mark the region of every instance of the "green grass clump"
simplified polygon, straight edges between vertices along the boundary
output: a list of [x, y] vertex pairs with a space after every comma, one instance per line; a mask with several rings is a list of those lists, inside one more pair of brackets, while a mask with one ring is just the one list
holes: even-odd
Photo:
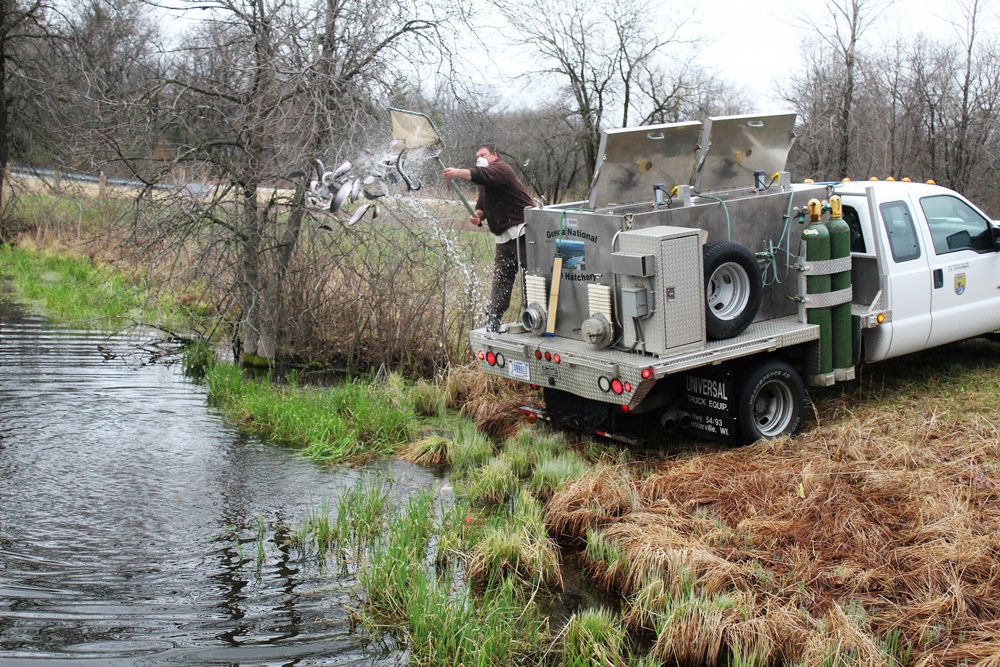
[[631, 560], [627, 551], [621, 548], [615, 540], [609, 539], [598, 531], [588, 530], [586, 541], [585, 557], [591, 564], [602, 572], [601, 577], [610, 587], [627, 581], [631, 573]]
[[391, 517], [382, 538], [372, 548], [359, 577], [360, 584], [365, 593], [365, 600], [367, 612], [376, 625], [396, 625], [406, 622], [410, 616], [409, 606], [412, 596], [418, 595], [431, 584], [425, 571], [427, 566], [425, 559], [434, 519], [432, 492], [424, 491], [411, 498], [403, 513]]
[[414, 413], [423, 417], [439, 417], [445, 415], [447, 408], [447, 397], [444, 391], [435, 384], [421, 378], [413, 386], [411, 390], [411, 397]]
[[227, 417], [248, 426], [271, 441], [301, 446], [304, 456], [325, 463], [368, 459], [390, 455], [402, 444], [409, 440], [415, 420], [412, 412], [387, 400], [380, 386], [367, 381], [352, 380], [330, 388], [275, 386], [269, 379], [259, 380], [244, 378], [241, 369], [231, 364], [217, 364], [210, 368], [206, 376], [211, 399], [224, 410]]
[[451, 447], [451, 461], [453, 468], [453, 476], [459, 479], [467, 477], [471, 471], [476, 470], [483, 466], [494, 456], [494, 445], [486, 435], [479, 431], [475, 424], [468, 420], [463, 420], [458, 425], [455, 431]]
[[202, 340], [198, 340], [186, 345], [183, 350], [182, 361], [185, 374], [195, 378], [201, 379], [216, 362], [216, 355], [210, 343]]
[[527, 590], [543, 587], [554, 589], [561, 587], [562, 581], [558, 548], [548, 535], [540, 503], [526, 490], [521, 490], [518, 494], [510, 514], [499, 517], [495, 524], [486, 528], [482, 537], [473, 549], [468, 569], [470, 579], [482, 585], [490, 586], [506, 578], [514, 578]]
[[[536, 604], [526, 603], [520, 587], [512, 580], [500, 580], [481, 594], [475, 594], [462, 583], [460, 562], [440, 553], [465, 544], [468, 531], [478, 532], [474, 525], [466, 522], [468, 508], [459, 503], [437, 520], [431, 491], [416, 493], [402, 509], [385, 508], [380, 515], [386, 516], [385, 529], [374, 535], [367, 549], [354, 551], [359, 559], [359, 583], [364, 601], [359, 612], [361, 624], [373, 632], [399, 628], [407, 637], [415, 664], [435, 665], [454, 664], [490, 666], [524, 664], [525, 656], [537, 654], [547, 637], [547, 629]], [[343, 505], [349, 513], [357, 506], [348, 502]], [[436, 559], [431, 553], [436, 543], [438, 552]]]
[[560, 664], [565, 667], [615, 667], [625, 664], [626, 656], [625, 638], [626, 630], [613, 611], [602, 608], [585, 610], [572, 616], [565, 626], [561, 658]]
[[502, 458], [494, 458], [470, 475], [468, 480], [463, 484], [462, 489], [465, 495], [475, 504], [486, 504], [499, 505], [516, 493], [519, 487], [519, 480], [509, 461]]
[[581, 477], [586, 473], [590, 466], [578, 453], [572, 450], [567, 450], [566, 452], [540, 462], [534, 469], [531, 480], [531, 489], [540, 497], [548, 497], [565, 487], [568, 483]]

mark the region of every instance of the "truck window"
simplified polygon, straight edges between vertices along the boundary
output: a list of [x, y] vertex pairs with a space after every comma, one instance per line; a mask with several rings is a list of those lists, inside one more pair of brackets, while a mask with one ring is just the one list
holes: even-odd
[[881, 203], [879, 207], [883, 222], [890, 244], [891, 254], [897, 263], [918, 259], [921, 255], [912, 216], [906, 203], [901, 201]]
[[972, 249], [980, 252], [993, 250], [988, 221], [961, 199], [947, 195], [937, 195], [921, 198], [920, 203], [933, 239], [935, 253], [939, 255], [965, 249]]
[[850, 229], [850, 251], [853, 253], [866, 253], [866, 244], [862, 233], [860, 220], [857, 211], [852, 207], [848, 206], [844, 206], [842, 212], [842, 219], [846, 222]]

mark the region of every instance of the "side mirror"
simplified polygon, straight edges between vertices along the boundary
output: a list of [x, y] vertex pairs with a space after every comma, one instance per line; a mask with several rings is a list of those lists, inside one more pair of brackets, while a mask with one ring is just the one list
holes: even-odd
[[992, 246], [995, 252], [1000, 252], [1000, 228], [992, 225], [990, 227], [990, 232], [992, 239]]

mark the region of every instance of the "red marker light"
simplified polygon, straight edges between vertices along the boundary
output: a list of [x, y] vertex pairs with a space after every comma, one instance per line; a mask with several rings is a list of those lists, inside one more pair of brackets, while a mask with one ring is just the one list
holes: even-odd
[[625, 382], [624, 385], [624, 391], [627, 392], [631, 392], [632, 390], [632, 386], [629, 382]]
[[630, 412], [630, 406], [624, 404], [620, 406], [622, 412]]
[[641, 372], [641, 377], [643, 380], [650, 379], [653, 375], [653, 369], [646, 367]]
[[616, 378], [611, 381], [611, 388], [612, 392], [618, 395], [622, 394], [624, 390], [623, 383], [618, 379]]
[[483, 361], [486, 357], [485, 352], [481, 350], [479, 351], [478, 351], [476, 357], [477, 355], [478, 360]]
[[542, 354], [541, 350], [537, 349], [535, 351], [535, 355], [536, 359], [540, 359], [542, 358]]
[[557, 353], [553, 355], [553, 361], [557, 364], [561, 363], [561, 358], [559, 354]]
[[552, 357], [551, 353], [547, 351], [544, 353], [544, 357], [546, 361], [551, 361]]

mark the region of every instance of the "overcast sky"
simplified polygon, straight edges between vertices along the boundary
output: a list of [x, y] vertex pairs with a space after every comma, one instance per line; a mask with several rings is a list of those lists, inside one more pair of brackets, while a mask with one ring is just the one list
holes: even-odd
[[[761, 112], [785, 110], [773, 94], [774, 83], [787, 79], [787, 72], [798, 70], [798, 56], [804, 39], [817, 39], [816, 34], [795, 18], [804, 16], [817, 23], [828, 23], [828, 15], [825, 0], [769, 0], [765, 2], [752, 2], [745, 0], [700, 0], [697, 16], [703, 31], [717, 39], [704, 48], [705, 63], [713, 63], [721, 77], [756, 91]], [[915, 36], [923, 30], [947, 39], [955, 38], [954, 29], [946, 22], [950, 17], [961, 22], [959, 0], [896, 0], [863, 36], [865, 47], [869, 49], [882, 42], [893, 42], [898, 35]], [[996, 7], [989, 11], [989, 19], [995, 28]], [[987, 0], [982, 6], [998, 5], [997, 0]]]
[[[692, 32], [705, 35], [710, 40], [701, 47], [702, 63], [722, 78], [745, 89], [756, 99], [754, 112], [776, 112], [789, 110], [774, 93], [775, 84], [788, 80], [790, 74], [798, 71], [801, 64], [799, 55], [804, 39], [817, 39], [815, 31], [803, 25], [800, 16], [819, 24], [828, 24], [827, 0], [698, 0]], [[896, 0], [863, 36], [863, 48], [875, 48], [877, 44], [894, 42], [897, 35], [914, 36], [923, 31], [943, 40], [957, 39], [957, 34], [948, 21], [963, 21], [960, 8], [964, 0]], [[495, 39], [487, 52], [471, 54], [486, 78], [494, 81], [530, 67], [516, 54], [495, 49]], [[995, 38], [1000, 30], [1000, 0], [980, 0], [981, 6], [986, 8], [981, 17], [981, 38]], [[510, 98], [519, 98], [533, 93], [526, 91], [524, 81], [500, 86]], [[511, 99], [516, 105], [521, 99]]]

